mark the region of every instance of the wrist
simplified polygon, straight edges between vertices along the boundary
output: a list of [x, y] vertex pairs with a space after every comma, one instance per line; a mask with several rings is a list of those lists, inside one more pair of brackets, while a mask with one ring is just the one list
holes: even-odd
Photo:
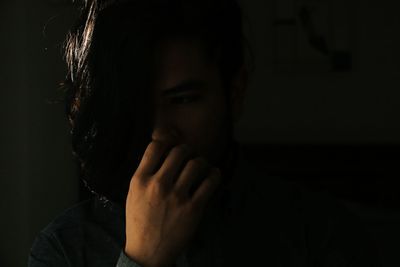
[[127, 245], [126, 245], [124, 249], [124, 252], [126, 256], [136, 263], [142, 267], [170, 267], [174, 265], [172, 263], [167, 265], [165, 261], [161, 261], [155, 257], [154, 256], [150, 256], [145, 253], [140, 252], [139, 250]]

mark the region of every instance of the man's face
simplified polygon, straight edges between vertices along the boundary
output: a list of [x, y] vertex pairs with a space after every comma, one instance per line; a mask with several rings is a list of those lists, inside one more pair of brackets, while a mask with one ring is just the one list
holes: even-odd
[[184, 143], [190, 146], [199, 156], [204, 156], [211, 164], [218, 165], [225, 156], [230, 134], [228, 106], [226, 102], [229, 97], [225, 94], [217, 64], [207, 56], [201, 43], [192, 40], [172, 39], [161, 43], [156, 65], [155, 94], [155, 123], [154, 130], [169, 128], [178, 134], [179, 143]]

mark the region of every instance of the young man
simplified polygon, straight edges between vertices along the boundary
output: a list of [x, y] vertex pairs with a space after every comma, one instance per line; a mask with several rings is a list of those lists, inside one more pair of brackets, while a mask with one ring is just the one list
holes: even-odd
[[240, 8], [233, 0], [205, 0], [95, 1], [86, 1], [81, 18], [69, 36], [66, 49], [66, 57], [69, 69], [66, 85], [67, 116], [70, 121], [73, 149], [80, 167], [82, 177], [96, 197], [72, 208], [56, 219], [39, 234], [32, 248], [29, 263], [30, 267], [59, 266], [140, 266], [147, 267], [172, 266], [330, 266], [376, 266], [367, 247], [363, 245], [364, 236], [346, 231], [356, 227], [345, 213], [328, 201], [319, 205], [298, 189], [290, 187], [282, 181], [268, 176], [262, 168], [248, 161], [233, 137], [233, 123], [240, 117], [247, 80]]

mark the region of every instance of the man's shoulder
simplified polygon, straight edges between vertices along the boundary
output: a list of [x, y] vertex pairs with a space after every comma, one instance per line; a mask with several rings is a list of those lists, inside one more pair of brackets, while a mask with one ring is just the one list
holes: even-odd
[[54, 218], [41, 232], [48, 233], [55, 232], [68, 229], [77, 227], [84, 221], [89, 218], [93, 208], [94, 199], [89, 199], [82, 201], [71, 206], [54, 217]]
[[69, 266], [86, 266], [90, 263], [93, 266], [110, 266], [116, 262], [119, 256], [123, 242], [124, 237], [123, 218], [120, 207], [102, 202], [95, 198], [92, 198], [81, 202], [69, 208], [57, 216], [38, 234], [31, 248], [31, 261], [52, 262], [51, 266], [65, 266], [58, 264], [68, 262]]
[[46, 235], [67, 235], [72, 232], [76, 237], [79, 233], [83, 234], [87, 231], [96, 228], [110, 228], [111, 231], [123, 218], [123, 213], [121, 207], [112, 202], [105, 203], [101, 201], [96, 197], [94, 197], [80, 202], [70, 207], [56, 216], [41, 232]]

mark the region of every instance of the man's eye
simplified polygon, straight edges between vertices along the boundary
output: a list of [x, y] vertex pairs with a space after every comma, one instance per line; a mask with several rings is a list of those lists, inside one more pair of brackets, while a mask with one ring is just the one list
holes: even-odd
[[170, 103], [173, 104], [186, 104], [191, 103], [197, 101], [199, 97], [197, 96], [179, 96], [175, 97], [171, 97], [170, 99]]

